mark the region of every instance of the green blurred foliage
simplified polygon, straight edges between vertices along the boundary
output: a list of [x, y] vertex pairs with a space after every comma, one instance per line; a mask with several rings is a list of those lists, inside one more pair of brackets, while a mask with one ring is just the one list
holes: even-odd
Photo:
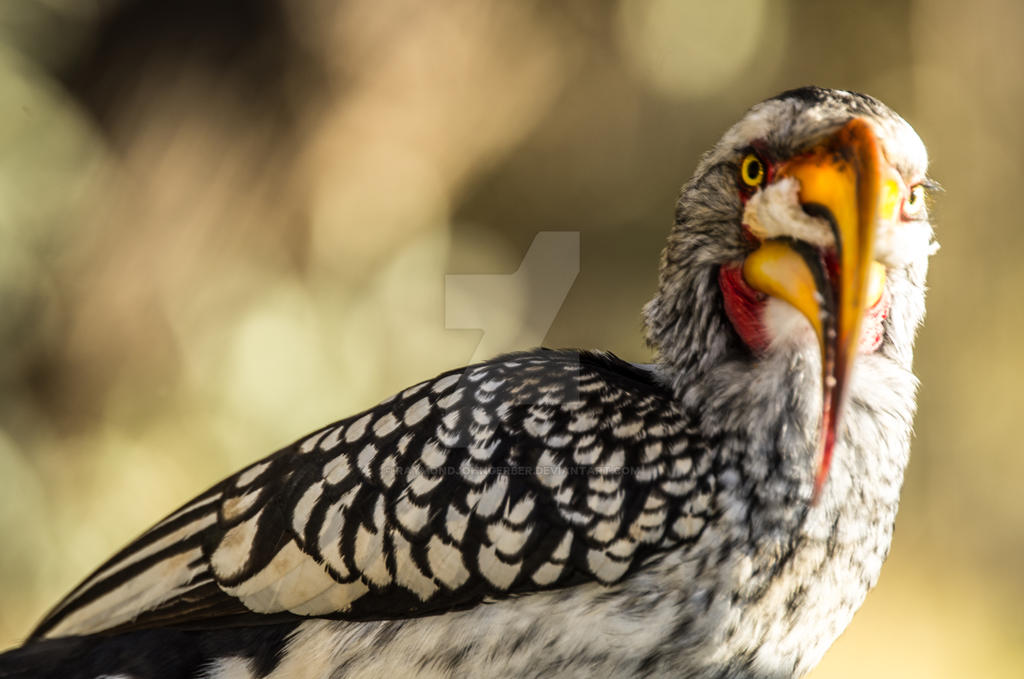
[[[916, 439], [893, 551], [879, 586], [813, 677], [1012, 677], [1024, 666], [1024, 507], [1017, 489], [1024, 470], [1019, 441], [1023, 269], [1017, 263], [1024, 237], [1016, 201], [1024, 175], [1022, 6], [1010, 0], [825, 3], [742, 0], [715, 3], [651, 0], [593, 3], [290, 1], [253, 0], [256, 23], [222, 35], [215, 17], [177, 25], [185, 10], [146, 19], [146, 3], [11, 0], [0, 8], [0, 603], [0, 648], [16, 644], [50, 605], [114, 550], [186, 499], [240, 466], [313, 429], [471, 357], [480, 333], [445, 328], [444, 274], [514, 272], [538, 230], [580, 231], [581, 272], [546, 338], [546, 345], [607, 348], [630, 360], [647, 360], [638, 311], [654, 290], [657, 262], [676, 194], [704, 150], [751, 104], [786, 88], [812, 83], [872, 93], [916, 125], [933, 158], [932, 174], [946, 187], [935, 212], [942, 249], [933, 261], [928, 321], [920, 336], [917, 369], [922, 381]], [[526, 282], [504, 299], [512, 326], [530, 324], [529, 301], [545, 293]]]

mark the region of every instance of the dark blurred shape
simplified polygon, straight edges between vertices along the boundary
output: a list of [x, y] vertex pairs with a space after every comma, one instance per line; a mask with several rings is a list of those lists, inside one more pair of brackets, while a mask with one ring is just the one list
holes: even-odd
[[186, 73], [206, 73], [248, 106], [251, 115], [271, 119], [285, 132], [295, 121], [297, 104], [308, 106], [323, 75], [315, 59], [294, 36], [280, 0], [122, 0], [101, 16], [92, 30], [90, 38], [76, 58], [58, 67], [55, 75], [94, 116], [103, 130], [117, 143], [117, 119], [123, 108], [137, 97], [147, 95], [150, 87], [173, 81]]

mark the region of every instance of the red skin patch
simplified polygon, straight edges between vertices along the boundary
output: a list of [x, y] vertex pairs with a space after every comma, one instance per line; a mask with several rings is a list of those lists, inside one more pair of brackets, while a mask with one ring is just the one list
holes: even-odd
[[[719, 284], [723, 295], [726, 314], [736, 331], [747, 346], [756, 353], [765, 353], [771, 340], [763, 323], [763, 313], [768, 299], [766, 295], [750, 287], [743, 278], [742, 263], [723, 265], [719, 271]], [[866, 311], [863, 319], [858, 351], [863, 354], [873, 353], [881, 346], [884, 332], [883, 324], [888, 314], [891, 301], [887, 288], [878, 301]]]

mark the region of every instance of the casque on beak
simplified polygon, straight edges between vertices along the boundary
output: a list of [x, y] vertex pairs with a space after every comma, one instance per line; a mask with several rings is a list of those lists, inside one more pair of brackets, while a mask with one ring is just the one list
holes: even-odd
[[850, 372], [857, 354], [864, 309], [876, 302], [884, 287], [885, 268], [874, 260], [875, 237], [880, 221], [897, 218], [900, 209], [901, 179], [887, 162], [871, 124], [857, 117], [813, 149], [778, 166], [776, 181], [788, 176], [799, 182], [799, 201], [805, 212], [825, 219], [832, 227], [835, 251], [825, 251], [788, 237], [765, 240], [743, 263], [743, 276], [750, 287], [788, 302], [808, 319], [817, 337], [822, 357], [822, 416], [813, 497], [816, 502], [828, 474]]

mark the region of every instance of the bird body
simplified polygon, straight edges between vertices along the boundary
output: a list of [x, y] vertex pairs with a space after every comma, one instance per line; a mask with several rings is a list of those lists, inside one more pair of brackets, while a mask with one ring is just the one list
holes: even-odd
[[[923, 314], [924, 275], [932, 244], [927, 220], [902, 218], [927, 164], [922, 145], [907, 124], [869, 96], [805, 87], [754, 107], [703, 160], [681, 195], [675, 226], [663, 256], [659, 292], [644, 312], [657, 363], [637, 366], [603, 353], [540, 350], [504, 356], [428, 379], [359, 414], [329, 425], [226, 479], [175, 512], [97, 570], [46, 617], [26, 645], [0, 657], [0, 677], [344, 677], [577, 676], [796, 677], [810, 670], [848, 623], [877, 579], [889, 547], [908, 453], [916, 386], [911, 366], [913, 336]], [[844, 217], [845, 197], [811, 205], [810, 152], [829, 144], [853, 147], [852, 155], [824, 163], [840, 175], [855, 166], [854, 203], [883, 217]], [[819, 293], [805, 297], [789, 281], [807, 271]], [[866, 292], [873, 276], [883, 283], [877, 296]], [[743, 275], [729, 284], [724, 273], [738, 266]], [[890, 185], [899, 204], [887, 208]]]

